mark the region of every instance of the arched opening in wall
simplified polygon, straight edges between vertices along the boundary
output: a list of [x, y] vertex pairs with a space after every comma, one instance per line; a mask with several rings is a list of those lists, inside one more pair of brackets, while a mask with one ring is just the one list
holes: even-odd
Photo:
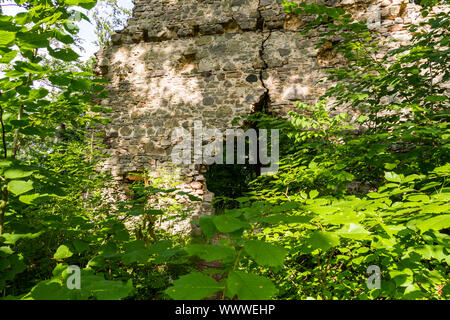
[[[270, 101], [269, 92], [265, 92], [261, 97], [259, 102], [254, 105], [253, 114], [244, 122], [242, 130], [246, 132], [245, 134], [246, 138], [240, 142], [236, 137], [233, 137], [233, 148], [232, 152], [227, 152], [226, 148], [228, 144], [224, 143], [224, 157], [223, 164], [216, 164], [210, 165], [205, 177], [208, 190], [214, 193], [215, 196], [213, 204], [216, 214], [220, 214], [226, 209], [231, 209], [239, 207], [239, 202], [234, 199], [246, 196], [251, 190], [251, 182], [261, 175], [261, 168], [263, 167], [260, 157], [260, 137], [259, 130], [261, 127], [258, 122], [261, 116], [265, 114]], [[245, 163], [238, 161], [238, 157], [245, 158]], [[252, 162], [250, 154], [253, 147], [254, 153]], [[245, 143], [245, 148], [239, 147], [239, 143]], [[227, 161], [226, 157], [232, 157], [232, 161]], [[241, 154], [244, 150], [245, 155]]]
[[[238, 208], [239, 202], [234, 199], [245, 196], [250, 190], [250, 183], [259, 176], [260, 170], [259, 164], [226, 164], [225, 159], [223, 164], [214, 164], [210, 165], [205, 175], [207, 189], [214, 194], [214, 199], [213, 204], [216, 214], [221, 214], [226, 209]], [[234, 153], [234, 157], [236, 160], [236, 147]]]

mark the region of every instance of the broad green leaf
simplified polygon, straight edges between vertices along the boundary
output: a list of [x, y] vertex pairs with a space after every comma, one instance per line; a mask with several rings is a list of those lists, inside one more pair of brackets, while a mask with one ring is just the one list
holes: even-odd
[[234, 259], [236, 255], [235, 249], [229, 247], [217, 245], [209, 244], [203, 245], [197, 244], [193, 244], [185, 247], [186, 252], [187, 252], [191, 255], [197, 256], [202, 259], [208, 262], [219, 260], [227, 260]]
[[441, 245], [426, 245], [422, 246], [413, 248], [410, 248], [409, 252], [414, 252], [422, 256], [423, 258], [428, 260], [433, 259], [440, 261], [444, 260], [446, 258], [445, 247]]
[[11, 62], [16, 56], [18, 52], [18, 51], [13, 50], [9, 52], [2, 55], [1, 54], [0, 63], [3, 64], [7, 64]]
[[430, 219], [418, 221], [416, 224], [419, 229], [423, 232], [424, 232], [431, 229], [436, 230], [440, 230], [445, 229], [450, 227], [450, 214], [444, 214], [446, 215], [441, 215], [430, 218]]
[[33, 174], [33, 171], [26, 171], [22, 169], [18, 169], [13, 168], [9, 169], [4, 172], [4, 176], [8, 179], [18, 179], [27, 177]]
[[339, 238], [335, 235], [333, 233], [322, 231], [314, 231], [310, 237], [310, 238], [306, 240], [307, 242], [307, 246], [311, 248], [313, 250], [320, 249], [324, 251], [326, 251], [333, 247], [339, 245]]
[[401, 175], [399, 175], [393, 172], [385, 172], [385, 179], [389, 181], [398, 183], [402, 183], [403, 176]]
[[258, 240], [251, 240], [244, 243], [246, 244], [244, 246], [246, 252], [259, 264], [265, 266], [270, 266], [274, 267], [283, 265], [284, 260], [287, 253], [284, 248], [275, 246], [266, 242]]
[[12, 249], [6, 246], [1, 246], [0, 248], [0, 252], [4, 254], [9, 255], [13, 253]]
[[8, 183], [8, 190], [14, 194], [16, 195], [20, 195], [27, 192], [31, 190], [33, 190], [33, 181], [29, 180], [30, 181], [17, 180], [13, 180]]
[[69, 48], [67, 48], [63, 49], [51, 50], [49, 52], [51, 56], [55, 57], [54, 58], [62, 60], [68, 62], [72, 61], [76, 61], [79, 57], [79, 56], [76, 52]]
[[69, 6], [79, 6], [85, 9], [92, 9], [96, 4], [97, 0], [65, 0], [65, 3]]
[[49, 39], [52, 35], [51, 32], [38, 33], [38, 32], [34, 30], [35, 31], [29, 31], [17, 33], [17, 38], [20, 42], [20, 47], [23, 49], [31, 49], [45, 48], [49, 47], [50, 44]]
[[405, 196], [405, 197], [407, 201], [416, 202], [426, 202], [430, 200], [430, 199], [427, 195], [423, 194], [412, 194]]
[[120, 280], [106, 280], [102, 274], [94, 274], [92, 270], [86, 269], [82, 270], [81, 277], [81, 289], [86, 292], [95, 297], [99, 300], [119, 300], [124, 298], [128, 296], [133, 290], [132, 280], [130, 278], [127, 282], [123, 282]]
[[216, 232], [217, 230], [213, 221], [213, 217], [211, 216], [202, 216], [199, 221], [199, 225], [201, 229], [209, 241]]
[[271, 224], [285, 223], [290, 224], [296, 224], [296, 223], [300, 224], [304, 224], [309, 222], [312, 218], [313, 217], [307, 216], [289, 216], [285, 214], [276, 214], [265, 217], [262, 221]]
[[51, 83], [58, 86], [67, 86], [70, 84], [71, 80], [71, 78], [65, 75], [59, 75], [55, 76], [51, 76], [48, 78]]
[[74, 240], [72, 244], [77, 252], [77, 253], [81, 253], [86, 251], [89, 250], [89, 246], [88, 243], [85, 242], [80, 240]]
[[198, 300], [203, 299], [211, 295], [224, 289], [223, 285], [212, 278], [208, 276], [198, 272], [194, 272], [187, 275], [182, 276], [177, 280], [173, 281], [173, 286], [168, 288], [165, 292], [173, 299], [178, 300]]
[[104, 258], [108, 258], [115, 257], [119, 255], [119, 250], [117, 244], [111, 241], [110, 241], [108, 242], [107, 242], [99, 248], [99, 252]]
[[21, 195], [18, 200], [26, 204], [32, 204], [34, 200], [38, 199], [41, 195], [42, 194], [35, 193], [37, 194], [25, 195]]
[[62, 281], [55, 279], [45, 280], [40, 282], [35, 286], [31, 290], [28, 294], [23, 297], [22, 296], [22, 300], [70, 300], [74, 298], [74, 296], [72, 293]]
[[226, 281], [227, 285], [226, 295], [231, 299], [236, 296], [241, 300], [268, 300], [274, 297], [277, 292], [277, 290], [273, 284], [270, 280], [264, 277], [250, 273], [247, 273], [239, 271], [230, 272]]
[[125, 298], [133, 291], [132, 280], [130, 279], [125, 283], [119, 280], [115, 281], [111, 280], [105, 280], [103, 274], [96, 274], [90, 269], [82, 269], [80, 275], [81, 285], [79, 290], [70, 290], [67, 286], [68, 274], [66, 265], [65, 270], [60, 270], [54, 274], [54, 278], [49, 280], [41, 281], [27, 294], [21, 299], [28, 300], [86, 300], [91, 297], [101, 300], [117, 300]]
[[398, 164], [400, 162], [397, 162], [393, 163], [385, 163], [384, 166], [385, 169], [390, 170], [394, 169]]
[[320, 221], [321, 221], [325, 224], [332, 224], [336, 225], [353, 223], [357, 223], [363, 219], [365, 215], [359, 215], [355, 212], [351, 211], [350, 212], [346, 211], [342, 212], [339, 212], [334, 214], [322, 216], [320, 217]]
[[14, 245], [18, 240], [25, 239], [32, 239], [36, 238], [42, 234], [42, 230], [41, 232], [35, 233], [19, 234], [9, 233], [5, 233], [0, 236], [0, 238], [4, 238], [4, 244], [10, 244]]
[[430, 203], [432, 204], [427, 204], [422, 206], [421, 213], [435, 213], [450, 212], [450, 204]]
[[15, 23], [19, 25], [25, 25], [31, 22], [32, 22], [33, 15], [28, 12], [21, 12], [17, 14], [16, 14], [14, 18]]
[[310, 199], [314, 199], [315, 198], [319, 195], [319, 192], [316, 190], [311, 190], [309, 193], [309, 195]]
[[79, 78], [75, 79], [72, 79], [71, 84], [72, 89], [76, 91], [84, 91], [89, 89], [91, 82], [89, 79]]
[[58, 40], [65, 44], [70, 44], [74, 43], [74, 41], [73, 37], [67, 34], [66, 34], [59, 30], [55, 29], [54, 32], [54, 37]]
[[407, 269], [399, 270], [395, 270], [389, 271], [390, 278], [394, 280], [397, 286], [408, 286], [412, 284], [413, 282], [413, 278], [414, 272], [410, 269], [405, 268]]
[[216, 227], [220, 232], [229, 233], [246, 227], [247, 225], [248, 224], [236, 218], [226, 215], [220, 215], [213, 218], [213, 222]]
[[386, 193], [385, 193], [369, 192], [371, 193], [367, 193], [366, 195], [371, 198], [374, 199], [382, 198], [387, 197], [390, 195]]
[[14, 41], [16, 37], [16, 33], [2, 30], [0, 30], [0, 47], [4, 46], [8, 46], [12, 44]]
[[431, 95], [426, 97], [426, 100], [432, 102], [441, 102], [449, 100], [447, 99], [449, 98], [443, 95]]
[[7, 160], [3, 160], [5, 159], [1, 160], [0, 161], [0, 168], [2, 168], [9, 167], [12, 163], [11, 161]]
[[53, 257], [54, 259], [59, 260], [71, 257], [73, 254], [67, 246], [63, 245], [59, 246], [56, 252]]
[[135, 262], [140, 263], [146, 263], [149, 259], [151, 255], [150, 251], [149, 250], [145, 248], [146, 249], [132, 250], [126, 250], [121, 259], [122, 263], [126, 264], [127, 265]]
[[365, 229], [362, 225], [354, 223], [350, 223], [350, 224], [344, 226], [340, 229], [334, 232], [336, 234], [342, 237], [357, 240], [361, 240], [368, 239], [370, 236], [370, 232]]
[[148, 247], [143, 240], [136, 240], [125, 244], [123, 247], [124, 254], [122, 255], [121, 259], [124, 264], [129, 264], [137, 262], [138, 263], [144, 264], [148, 262], [152, 255], [156, 254], [160, 254], [166, 251], [171, 247], [170, 241], [161, 241], [154, 244]]

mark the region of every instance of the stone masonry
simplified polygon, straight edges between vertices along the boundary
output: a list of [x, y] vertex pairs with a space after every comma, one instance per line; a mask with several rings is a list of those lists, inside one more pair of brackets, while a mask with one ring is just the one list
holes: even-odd
[[[207, 189], [203, 174], [207, 168], [203, 165], [188, 165], [176, 168], [171, 166], [171, 151], [176, 142], [171, 139], [172, 129], [182, 126], [188, 130], [193, 128], [194, 121], [202, 121], [203, 127], [224, 130], [241, 126], [232, 122], [235, 117], [249, 114], [260, 109], [264, 103], [267, 113], [282, 115], [293, 108], [295, 100], [313, 104], [331, 83], [318, 81], [326, 78], [326, 69], [343, 61], [329, 52], [317, 49], [318, 35], [322, 27], [312, 30], [306, 36], [301, 33], [306, 17], [292, 16], [283, 12], [282, 0], [135, 0], [134, 12], [125, 29], [113, 35], [111, 44], [98, 53], [97, 73], [110, 81], [107, 88], [111, 96], [100, 103], [112, 109], [111, 122], [98, 130], [103, 132], [104, 151], [111, 156], [105, 161], [103, 169], [112, 172], [118, 181], [124, 181], [130, 174], [144, 170], [157, 173], [162, 167], [172, 172], [178, 169], [175, 179], [179, 181], [178, 188], [204, 200], [201, 204], [193, 204], [193, 216], [211, 213], [213, 196]], [[380, 37], [408, 41], [410, 36], [404, 27], [419, 17], [418, 6], [407, 0], [325, 0], [328, 6], [342, 6], [349, 10], [355, 18], [367, 22], [372, 29], [376, 29]]]

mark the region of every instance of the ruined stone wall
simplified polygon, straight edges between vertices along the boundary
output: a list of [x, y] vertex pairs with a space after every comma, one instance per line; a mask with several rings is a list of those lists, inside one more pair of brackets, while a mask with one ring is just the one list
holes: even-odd
[[[189, 130], [196, 120], [201, 120], [204, 127], [223, 129], [239, 127], [231, 122], [235, 117], [252, 113], [264, 104], [268, 105], [266, 111], [275, 114], [284, 114], [293, 108], [293, 102], [297, 100], [313, 104], [331, 83], [318, 81], [326, 78], [326, 69], [340, 62], [339, 58], [319, 51], [316, 47], [320, 27], [303, 36], [300, 32], [305, 24], [302, 18], [285, 14], [280, 0], [135, 0], [134, 11], [126, 29], [114, 35], [111, 44], [98, 53], [98, 73], [111, 81], [108, 86], [109, 98], [102, 101], [102, 105], [112, 108], [111, 122], [100, 129], [104, 134], [105, 152], [111, 155], [104, 164], [104, 169], [112, 172], [119, 181], [131, 173], [145, 169], [156, 172], [158, 168], [170, 168], [172, 149], [176, 142], [171, 139], [172, 128], [181, 126]], [[327, 0], [325, 4], [343, 6], [349, 9], [357, 19], [369, 22], [371, 27], [378, 30], [380, 37], [407, 41], [410, 35], [403, 27], [413, 21], [419, 14], [418, 7], [406, 0]], [[201, 165], [187, 165], [181, 168], [178, 176], [179, 188], [203, 199], [203, 203], [194, 205], [194, 215], [213, 212], [210, 203], [214, 197], [207, 189], [203, 173], [206, 168]]]

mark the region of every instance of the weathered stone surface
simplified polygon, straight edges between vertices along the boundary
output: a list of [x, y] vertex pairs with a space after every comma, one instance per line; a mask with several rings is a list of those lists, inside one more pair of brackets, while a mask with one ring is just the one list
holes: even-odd
[[[119, 179], [131, 172], [146, 170], [154, 171], [170, 167], [172, 147], [178, 142], [171, 139], [172, 129], [181, 126], [190, 131], [195, 121], [202, 121], [204, 127], [215, 128], [223, 130], [240, 126], [231, 122], [235, 117], [252, 113], [267, 93], [271, 104], [266, 109], [268, 113], [285, 115], [294, 105], [293, 101], [300, 100], [305, 103], [314, 103], [331, 83], [325, 81], [327, 68], [343, 63], [343, 59], [334, 52], [332, 43], [319, 49], [315, 48], [319, 42], [318, 33], [325, 31], [324, 26], [320, 26], [303, 35], [299, 32], [309, 18], [285, 14], [281, 0], [135, 0], [135, 9], [126, 29], [113, 36], [111, 45], [98, 52], [97, 72], [109, 80], [108, 90], [111, 97], [102, 101], [102, 105], [112, 108], [112, 113], [107, 115], [113, 121], [96, 130], [104, 132], [102, 139], [106, 146], [105, 153], [111, 155], [104, 163], [104, 170], [109, 170]], [[371, 29], [377, 32], [380, 39], [398, 39], [397, 45], [402, 42], [407, 42], [410, 36], [403, 26], [419, 21], [420, 17], [417, 5], [405, 0], [331, 0], [324, 2], [330, 6], [344, 6], [357, 20], [366, 21]], [[180, 167], [179, 180], [185, 182], [178, 186], [210, 203], [213, 196], [206, 188], [206, 182], [202, 174], [206, 167], [198, 164]], [[193, 204], [194, 213], [200, 215], [211, 212], [211, 205]]]

